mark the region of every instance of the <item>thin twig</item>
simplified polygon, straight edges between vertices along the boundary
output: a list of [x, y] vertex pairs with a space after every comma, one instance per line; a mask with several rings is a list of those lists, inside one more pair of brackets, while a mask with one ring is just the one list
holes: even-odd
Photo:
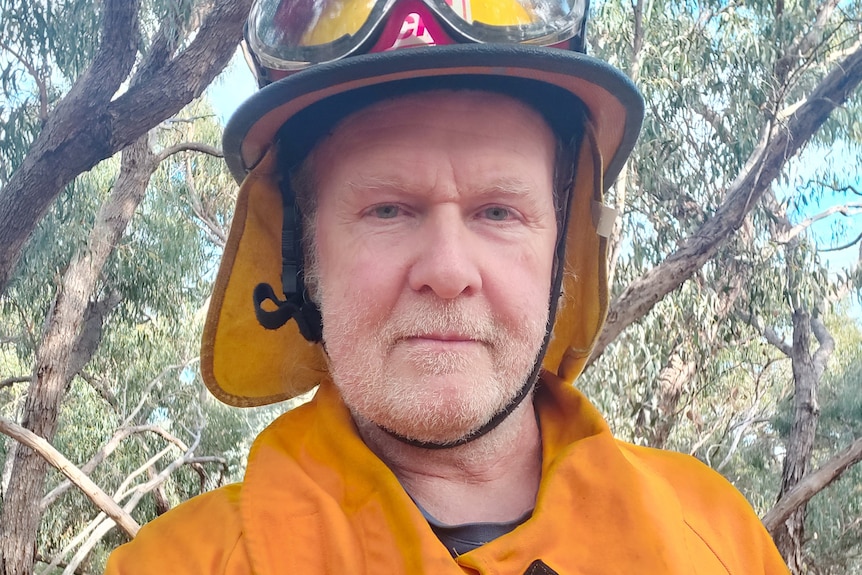
[[44, 123], [48, 117], [48, 103], [47, 86], [42, 76], [31, 63], [26, 60], [22, 55], [0, 39], [0, 48], [4, 49], [14, 56], [26, 69], [33, 78], [38, 88], [40, 105], [39, 108], [39, 120]]

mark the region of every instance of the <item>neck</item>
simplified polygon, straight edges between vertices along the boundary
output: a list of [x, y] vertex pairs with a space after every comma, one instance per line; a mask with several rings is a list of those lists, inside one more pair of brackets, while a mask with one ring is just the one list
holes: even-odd
[[437, 520], [450, 525], [467, 523], [512, 521], [521, 517], [533, 509], [541, 476], [541, 440], [532, 401], [526, 400], [491, 432], [466, 444], [446, 449], [429, 449], [405, 444], [367, 421], [356, 421], [360, 434], [370, 449], [387, 464], [413, 499]]

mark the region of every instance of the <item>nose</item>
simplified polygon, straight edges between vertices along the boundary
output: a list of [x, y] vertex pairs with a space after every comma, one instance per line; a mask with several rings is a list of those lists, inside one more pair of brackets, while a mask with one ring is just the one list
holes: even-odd
[[448, 209], [441, 209], [428, 217], [422, 224], [422, 233], [417, 235], [416, 255], [409, 271], [408, 282], [412, 290], [419, 292], [432, 292], [442, 299], [451, 299], [475, 293], [482, 288], [482, 279], [479, 263], [480, 255], [474, 239], [456, 207], [450, 205]]

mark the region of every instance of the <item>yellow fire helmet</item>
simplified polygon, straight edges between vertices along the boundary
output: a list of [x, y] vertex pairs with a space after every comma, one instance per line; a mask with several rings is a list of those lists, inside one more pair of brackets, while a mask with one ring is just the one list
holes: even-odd
[[643, 100], [627, 76], [607, 63], [583, 53], [588, 0], [256, 0], [246, 30], [247, 55], [263, 87], [237, 110], [224, 131], [224, 154], [231, 172], [241, 184], [234, 217], [213, 293], [204, 332], [201, 359], [203, 378], [215, 397], [234, 406], [262, 405], [296, 397], [328, 377], [327, 360], [320, 339], [320, 317], [313, 303], [306, 300], [302, 275], [301, 218], [286, 173], [301, 163], [310, 150], [346, 116], [374, 102], [413, 92], [444, 89], [470, 89], [504, 93], [525, 102], [541, 113], [561, 141], [571, 149], [570, 177], [560, 184], [563, 211], [553, 287], [551, 324], [537, 374], [543, 368], [571, 382], [580, 374], [604, 322], [608, 301], [606, 257], [612, 210], [601, 205], [603, 193], [618, 174], [636, 142], [643, 116]]

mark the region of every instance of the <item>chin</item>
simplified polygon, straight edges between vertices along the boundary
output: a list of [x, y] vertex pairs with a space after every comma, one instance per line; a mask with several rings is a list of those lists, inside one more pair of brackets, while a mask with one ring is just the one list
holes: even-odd
[[342, 390], [342, 395], [351, 411], [381, 428], [397, 435], [418, 441], [444, 444], [455, 442], [472, 433], [483, 426], [511, 400], [511, 390], [504, 390], [497, 386], [477, 385], [475, 377], [471, 378], [448, 376], [425, 377], [420, 385], [412, 385], [403, 381], [388, 388], [389, 393], [384, 394], [352, 393], [348, 390]]

